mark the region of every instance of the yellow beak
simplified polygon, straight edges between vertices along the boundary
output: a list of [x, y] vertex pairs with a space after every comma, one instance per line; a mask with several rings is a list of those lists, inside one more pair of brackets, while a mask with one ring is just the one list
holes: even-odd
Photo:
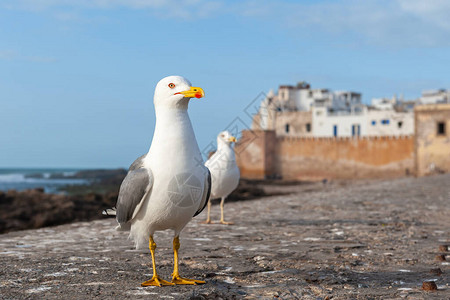
[[190, 87], [190, 89], [189, 90], [177, 93], [175, 94], [183, 94], [185, 98], [201, 98], [205, 96], [203, 89], [199, 87]]
[[229, 138], [229, 141], [232, 142], [236, 142], [237, 141], [235, 137], [234, 138], [233, 136]]

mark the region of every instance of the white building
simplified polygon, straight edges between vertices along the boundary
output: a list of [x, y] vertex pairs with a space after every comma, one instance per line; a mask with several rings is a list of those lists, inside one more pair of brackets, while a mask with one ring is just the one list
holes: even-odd
[[375, 110], [364, 107], [361, 112], [345, 113], [347, 112], [331, 112], [325, 108], [321, 107], [314, 107], [312, 111], [312, 135], [318, 137], [336, 137], [369, 136], [388, 136], [411, 135], [414, 133], [414, 117], [412, 112], [397, 112], [393, 110]]
[[380, 110], [393, 110], [395, 106], [397, 103], [397, 99], [395, 96], [390, 99], [388, 98], [376, 98], [372, 99], [371, 104], [373, 107], [374, 108]]
[[366, 136], [389, 136], [410, 135], [414, 134], [414, 112], [397, 112], [394, 110], [368, 110], [366, 116], [367, 124], [366, 129], [367, 127]]
[[363, 105], [361, 101], [361, 94], [356, 92], [348, 91], [337, 91], [333, 93], [333, 100], [332, 105], [330, 108], [331, 111], [347, 111], [351, 113], [357, 113], [362, 112]]
[[450, 90], [440, 89], [438, 90], [431, 90], [423, 91], [422, 94], [421, 98], [419, 100], [420, 104], [431, 104], [446, 103], [450, 103]]
[[341, 112], [331, 112], [325, 107], [314, 107], [312, 110], [312, 126], [313, 136], [318, 137], [340, 137], [363, 136], [367, 135], [367, 123], [365, 117], [365, 111], [368, 109], [364, 107], [362, 112], [355, 113]]
[[345, 111], [359, 110], [362, 105], [361, 100], [361, 95], [362, 94], [350, 91], [338, 91], [334, 92], [327, 89], [310, 89], [310, 85], [305, 82], [299, 82], [296, 86], [286, 85], [281, 85], [276, 96], [276, 100], [278, 103], [281, 110], [296, 111], [294, 110], [303, 111], [310, 111], [312, 107], [326, 107], [334, 111], [347, 110]]
[[422, 97], [416, 100], [405, 101], [401, 95], [399, 100], [395, 95], [391, 98], [374, 98], [370, 107], [361, 103], [361, 93], [349, 91], [332, 91], [328, 89], [311, 89], [309, 84], [305, 82], [300, 82], [296, 85], [281, 85], [277, 94], [270, 92], [261, 104], [259, 113], [255, 116], [253, 126], [267, 130], [275, 130], [279, 136], [318, 137], [384, 136], [414, 135], [414, 107], [417, 103], [421, 104], [450, 103], [450, 91], [442, 89], [422, 92]]

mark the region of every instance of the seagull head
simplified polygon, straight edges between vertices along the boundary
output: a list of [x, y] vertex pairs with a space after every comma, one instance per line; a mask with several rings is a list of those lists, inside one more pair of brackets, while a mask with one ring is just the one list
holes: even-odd
[[202, 88], [197, 87], [193, 87], [191, 83], [185, 78], [181, 76], [169, 76], [160, 80], [155, 88], [154, 101], [155, 106], [177, 108], [187, 108], [188, 103], [191, 98], [200, 98], [204, 97], [204, 92]]
[[217, 141], [218, 144], [225, 144], [229, 146], [232, 142], [236, 142], [236, 138], [228, 131], [223, 131], [218, 134]]

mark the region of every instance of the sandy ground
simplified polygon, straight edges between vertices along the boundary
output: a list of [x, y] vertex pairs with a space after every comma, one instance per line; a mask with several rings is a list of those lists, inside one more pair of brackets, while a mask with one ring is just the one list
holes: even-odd
[[[343, 186], [338, 184], [315, 185], [290, 189], [290, 195], [268, 197], [250, 201], [229, 203], [226, 207], [226, 217], [236, 225], [200, 224], [205, 217], [204, 212], [191, 222], [181, 235], [181, 276], [206, 280], [207, 284], [199, 286], [140, 287], [140, 283], [152, 276], [149, 251], [134, 251], [126, 233], [114, 231], [114, 220], [108, 219], [12, 233], [0, 235], [0, 299], [7, 299], [273, 299], [450, 299], [450, 253], [442, 251], [438, 246], [450, 244], [450, 174], [415, 179], [408, 178], [385, 181], [360, 182]], [[168, 280], [172, 271], [172, 232], [160, 232], [155, 237], [157, 245], [157, 264], [160, 275]], [[435, 281], [439, 290], [431, 292], [421, 290], [422, 283], [427, 280]], [[213, 217], [217, 218], [219, 207], [213, 206]]]

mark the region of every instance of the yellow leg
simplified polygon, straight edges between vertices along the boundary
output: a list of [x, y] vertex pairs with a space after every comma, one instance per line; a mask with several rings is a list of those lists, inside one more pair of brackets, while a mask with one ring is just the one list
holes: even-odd
[[151, 279], [146, 281], [141, 284], [141, 286], [159, 286], [170, 285], [174, 285], [174, 283], [161, 279], [157, 274], [155, 260], [155, 254], [156, 244], [154, 241], [152, 236], [150, 236], [149, 241], [149, 247], [152, 257], [153, 275]]
[[207, 209], [207, 217], [206, 221], [202, 222], [204, 224], [212, 224], [212, 222], [210, 218], [211, 202], [211, 198], [209, 202], [208, 200]]
[[225, 222], [224, 219], [224, 205], [225, 197], [222, 197], [221, 199], [220, 206], [221, 212], [221, 216], [220, 223], [226, 225], [231, 225], [235, 223], [231, 222]]
[[172, 283], [182, 285], [191, 285], [204, 284], [207, 282], [199, 280], [189, 279], [188, 279], [180, 277], [179, 273], [178, 262], [178, 250], [180, 247], [179, 236], [175, 237], [173, 241], [174, 257], [174, 270], [172, 276]]

